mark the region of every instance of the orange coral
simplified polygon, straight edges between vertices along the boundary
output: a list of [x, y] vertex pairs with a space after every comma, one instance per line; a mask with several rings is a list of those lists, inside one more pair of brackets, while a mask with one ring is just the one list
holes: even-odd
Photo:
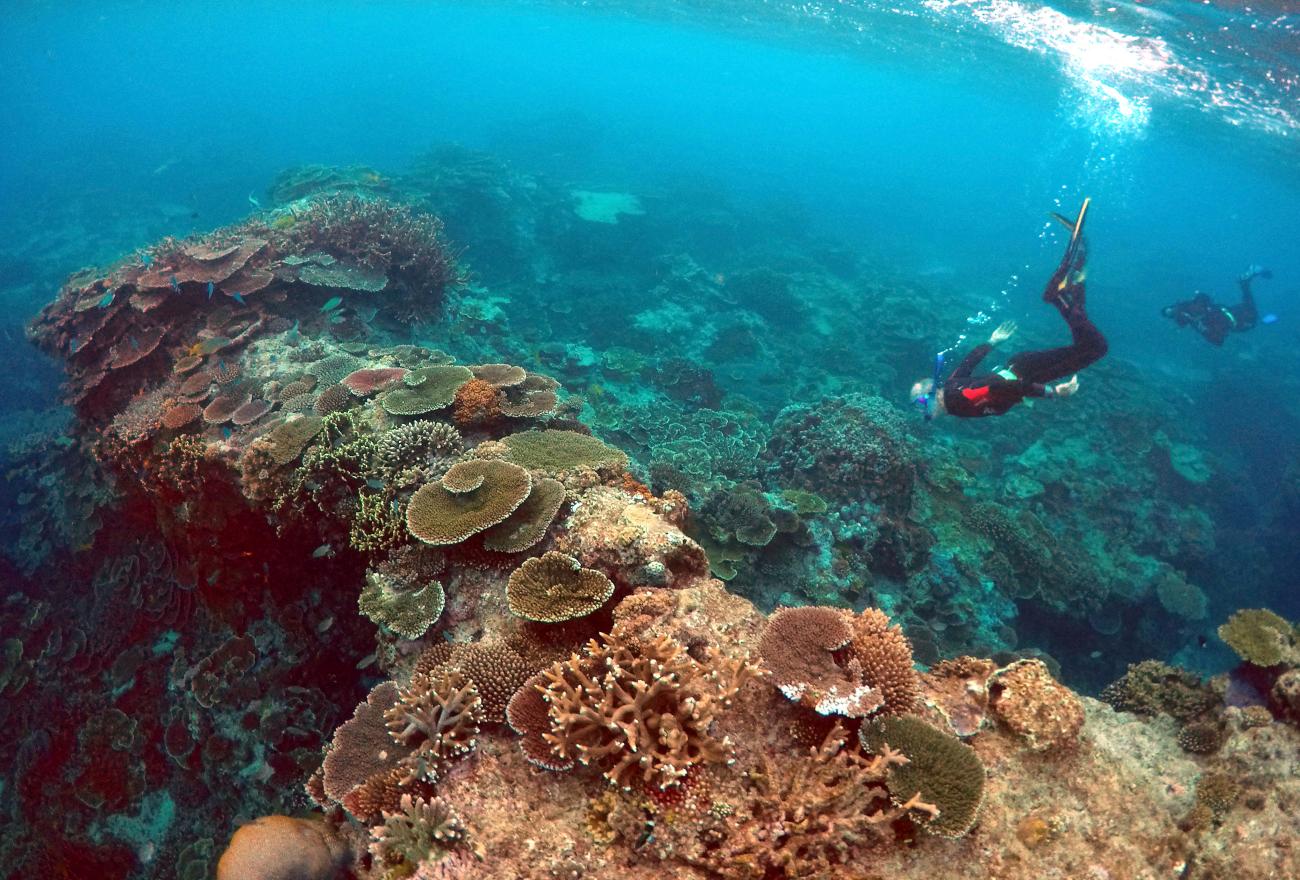
[[481, 425], [493, 422], [500, 417], [502, 395], [496, 386], [483, 379], [476, 378], [468, 381], [456, 391], [453, 406], [453, 418], [458, 425], [465, 426]]
[[339, 876], [348, 850], [322, 823], [279, 815], [273, 815], [260, 818], [238, 829], [218, 863], [216, 873], [217, 880], [329, 880]]

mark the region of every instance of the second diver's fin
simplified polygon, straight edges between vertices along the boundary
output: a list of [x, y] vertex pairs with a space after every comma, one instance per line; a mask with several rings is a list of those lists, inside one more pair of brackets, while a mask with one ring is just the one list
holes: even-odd
[[1051, 216], [1067, 228], [1071, 230], [1070, 243], [1071, 248], [1081, 235], [1083, 227], [1090, 204], [1091, 198], [1086, 196], [1076, 218], [1072, 220], [1058, 212], [1051, 212]]

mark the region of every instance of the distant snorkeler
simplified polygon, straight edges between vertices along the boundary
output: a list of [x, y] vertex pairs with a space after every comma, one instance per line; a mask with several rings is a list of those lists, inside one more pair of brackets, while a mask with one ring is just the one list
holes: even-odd
[[[1107, 340], [1087, 316], [1085, 308], [1085, 285], [1087, 248], [1083, 228], [1090, 201], [1086, 198], [1073, 222], [1059, 214], [1052, 215], [1071, 230], [1069, 243], [1061, 262], [1044, 289], [1043, 300], [1056, 306], [1073, 335], [1071, 345], [1049, 349], [1016, 353], [993, 372], [975, 375], [975, 368], [997, 346], [1012, 336], [1017, 329], [1014, 322], [1008, 321], [996, 328], [987, 341], [970, 352], [946, 380], [942, 380], [943, 355], [936, 356], [934, 379], [916, 382], [911, 388], [912, 401], [924, 410], [927, 420], [946, 413], [965, 418], [1004, 414], [1027, 397], [1068, 397], [1078, 390], [1077, 372], [1099, 360], [1108, 350]], [[1070, 380], [1052, 384], [1070, 375]]]
[[1256, 278], [1272, 279], [1272, 272], [1260, 266], [1252, 265], [1237, 279], [1242, 296], [1241, 301], [1235, 305], [1225, 306], [1214, 302], [1208, 294], [1198, 291], [1193, 298], [1167, 306], [1162, 311], [1162, 315], [1175, 321], [1179, 327], [1192, 326], [1201, 336], [1214, 345], [1221, 347], [1230, 333], [1251, 331], [1260, 323], [1272, 324], [1278, 319], [1271, 313], [1260, 318], [1251, 288], [1252, 281]]

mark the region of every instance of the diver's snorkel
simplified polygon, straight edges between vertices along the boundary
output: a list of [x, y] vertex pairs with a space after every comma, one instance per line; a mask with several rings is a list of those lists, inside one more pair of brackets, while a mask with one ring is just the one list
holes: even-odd
[[935, 417], [937, 410], [937, 398], [941, 389], [942, 373], [944, 362], [944, 352], [938, 352], [935, 357], [933, 376], [929, 390], [916, 396], [914, 402], [922, 411], [927, 422]]

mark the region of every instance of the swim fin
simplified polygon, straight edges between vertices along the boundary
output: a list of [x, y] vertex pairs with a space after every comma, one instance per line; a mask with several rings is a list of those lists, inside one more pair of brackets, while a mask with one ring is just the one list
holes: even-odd
[[1091, 198], [1086, 196], [1075, 219], [1071, 220], [1060, 213], [1052, 212], [1051, 216], [1071, 231], [1069, 243], [1067, 250], [1067, 256], [1073, 253], [1082, 234], [1083, 227], [1090, 204]]
[[1044, 291], [1043, 300], [1054, 303], [1059, 307], [1074, 308], [1074, 288], [1081, 288], [1086, 276], [1086, 249], [1082, 233], [1090, 203], [1090, 197], [1086, 197], [1075, 219], [1071, 220], [1063, 215], [1053, 211], [1050, 215], [1071, 231], [1067, 248], [1057, 269]]

